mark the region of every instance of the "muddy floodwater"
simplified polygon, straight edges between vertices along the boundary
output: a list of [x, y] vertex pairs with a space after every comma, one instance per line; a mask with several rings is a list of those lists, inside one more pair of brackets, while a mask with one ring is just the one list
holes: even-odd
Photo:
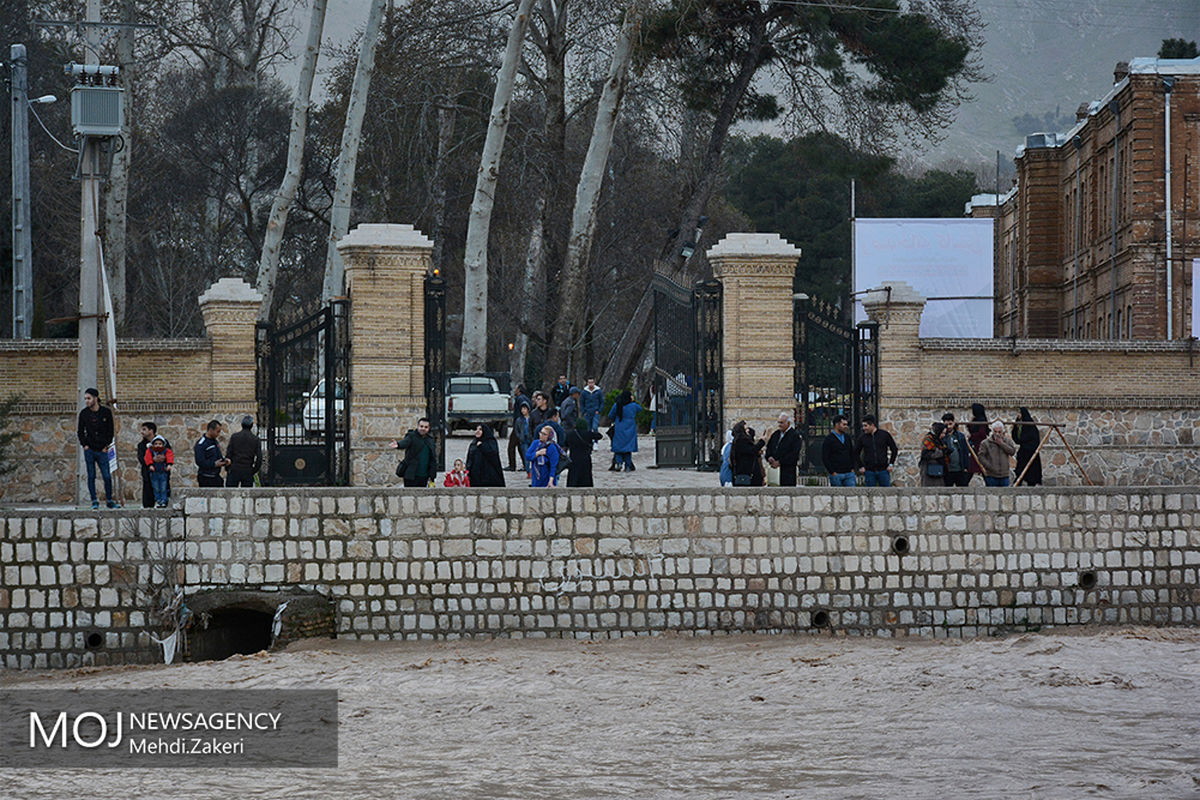
[[1200, 798], [1200, 630], [1136, 629], [1014, 635], [1003, 639], [952, 641], [786, 637], [653, 638], [610, 641], [480, 641], [433, 643], [302, 642], [287, 651], [208, 663], [0, 675], [7, 688], [330, 688], [339, 690], [340, 767], [336, 770], [130, 770], [0, 771], [0, 798], [607, 798]]

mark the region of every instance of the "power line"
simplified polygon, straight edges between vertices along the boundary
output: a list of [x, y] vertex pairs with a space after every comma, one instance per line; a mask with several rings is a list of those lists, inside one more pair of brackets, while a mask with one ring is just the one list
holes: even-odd
[[79, 150], [68, 146], [62, 143], [46, 126], [38, 114], [32, 103], [29, 103], [29, 109], [40, 126], [47, 135], [61, 148], [70, 152], [78, 154]]

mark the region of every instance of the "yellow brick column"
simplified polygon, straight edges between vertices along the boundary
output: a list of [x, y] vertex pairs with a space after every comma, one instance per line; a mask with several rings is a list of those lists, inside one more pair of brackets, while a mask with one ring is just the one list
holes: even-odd
[[227, 425], [232, 425], [231, 419], [220, 419], [226, 415], [256, 415], [256, 324], [263, 296], [243, 280], [236, 278], [222, 278], [208, 288], [198, 299], [207, 333], [212, 342], [210, 374], [212, 382], [211, 402], [214, 415]]
[[[945, 378], [944, 374], [931, 374], [927, 383], [922, 368], [923, 360], [919, 337], [921, 319], [926, 299], [905, 282], [884, 282], [881, 286], [865, 294], [862, 300], [865, 312], [872, 321], [878, 323], [878, 343], [879, 389], [878, 410], [879, 423], [894, 436], [902, 454], [914, 452], [920, 445], [921, 438], [933, 419], [924, 408], [927, 403], [922, 396], [929, 394], [928, 387], [941, 385]], [[914, 467], [906, 472], [912, 482], [919, 480]], [[934, 368], [944, 370], [944, 364]]]
[[923, 385], [921, 371], [921, 349], [919, 341], [919, 329], [926, 299], [905, 282], [884, 282], [881, 286], [865, 294], [862, 299], [864, 310], [870, 319], [879, 324], [879, 380], [880, 410], [895, 405], [909, 405], [921, 398]]
[[724, 380], [723, 403], [726, 430], [739, 419], [745, 419], [761, 434], [772, 429], [781, 411], [794, 412], [793, 307], [793, 280], [801, 250], [774, 233], [730, 233], [707, 252], [716, 278], [723, 283], [723, 366]]
[[394, 470], [399, 458], [398, 451], [388, 449], [388, 442], [401, 437], [426, 411], [424, 383], [424, 279], [431, 266], [432, 242], [413, 226], [401, 224], [360, 224], [336, 244], [344, 261], [347, 290], [350, 300], [351, 484], [359, 486], [397, 483]]

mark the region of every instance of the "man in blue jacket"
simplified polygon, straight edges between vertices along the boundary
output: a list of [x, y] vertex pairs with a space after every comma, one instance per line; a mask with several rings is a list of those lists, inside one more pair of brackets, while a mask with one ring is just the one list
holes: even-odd
[[586, 385], [581, 391], [580, 404], [580, 416], [587, 421], [592, 432], [598, 431], [600, 414], [604, 398], [603, 392], [596, 382], [595, 378], [588, 378]]

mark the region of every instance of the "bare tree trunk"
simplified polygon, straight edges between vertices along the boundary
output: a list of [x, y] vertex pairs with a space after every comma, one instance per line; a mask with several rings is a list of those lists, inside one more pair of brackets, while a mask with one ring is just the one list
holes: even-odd
[[464, 312], [460, 370], [466, 372], [481, 371], [486, 367], [488, 286], [487, 253], [491, 215], [499, 173], [499, 167], [509, 120], [509, 107], [533, 0], [521, 0], [509, 35], [503, 62], [499, 72], [469, 219], [464, 258], [465, 283]]
[[510, 364], [517, 381], [524, 380], [530, 339], [545, 345], [548, 326], [546, 299], [547, 265], [554, 240], [553, 222], [564, 171], [566, 128], [566, 101], [565, 60], [568, 44], [566, 40], [569, 3], [555, 0], [540, 0], [540, 15], [546, 30], [542, 37], [534, 25], [529, 35], [545, 58], [545, 78], [541, 83], [546, 98], [542, 134], [546, 156], [542, 167], [535, 203], [534, 220], [520, 283], [524, 291], [518, 294], [521, 304]]
[[338, 160], [338, 171], [333, 203], [330, 213], [330, 232], [328, 240], [325, 275], [322, 295], [325, 303], [344, 293], [344, 264], [335, 244], [348, 233], [356, 164], [368, 96], [383, 13], [387, 0], [372, 0], [362, 41], [348, 104]]
[[517, 383], [524, 382], [530, 330], [534, 330], [537, 323], [535, 311], [544, 307], [545, 267], [545, 230], [546, 192], [536, 200], [534, 215], [538, 219], [532, 227], [524, 268], [523, 286], [525, 290], [519, 312], [519, 327], [514, 339], [514, 346], [510, 359], [510, 372]]
[[264, 322], [270, 319], [279, 267], [282, 241], [288, 215], [293, 204], [300, 181], [312, 88], [322, 35], [327, 4], [327, 0], [313, 0], [307, 43], [302, 62], [292, 111], [286, 170], [279, 192], [273, 202], [262, 247], [256, 286], [264, 299], [260, 307], [259, 319]]
[[[723, 147], [738, 107], [763, 58], [766, 41], [765, 22], [760, 20], [752, 31], [752, 41], [739, 66], [738, 73], [723, 96], [705, 152], [697, 184], [684, 207], [678, 228], [668, 240], [658, 267], [677, 283], [688, 284], [687, 269], [689, 258], [681, 253], [684, 237], [694, 236], [699, 220], [716, 186]], [[604, 371], [602, 385], [610, 387], [624, 386], [649, 337], [652, 317], [652, 291], [648, 285], [637, 305], [633, 318], [622, 335]]]
[[581, 170], [577, 187], [566, 261], [560, 276], [559, 315], [547, 358], [548, 374], [567, 374], [568, 364], [582, 327], [580, 319], [596, 222], [598, 203], [622, 99], [625, 92], [634, 39], [645, 5], [645, 0], [630, 0], [624, 21], [614, 49], [608, 75], [599, 101], [591, 139]]
[[[128, 187], [132, 144], [134, 35], [133, 28], [122, 28], [117, 37], [117, 56], [120, 72], [123, 112], [127, 130], [121, 149], [114, 153], [108, 181], [106, 185], [104, 252], [116, 324], [119, 330], [124, 323], [127, 292], [126, 272]], [[122, 20], [128, 24], [134, 21], [134, 0], [122, 0]]]

